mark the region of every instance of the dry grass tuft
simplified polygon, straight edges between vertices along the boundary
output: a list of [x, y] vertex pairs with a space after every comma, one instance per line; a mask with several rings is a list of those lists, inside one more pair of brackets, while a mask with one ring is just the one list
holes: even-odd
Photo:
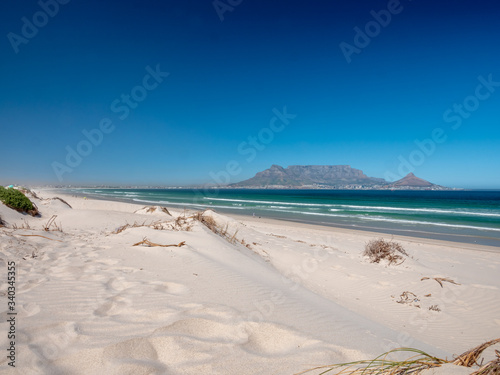
[[55, 220], [57, 217], [57, 215], [53, 215], [43, 227], [43, 230], [46, 231], [56, 231], [63, 232], [62, 225], [60, 224], [58, 225], [55, 221]]
[[500, 352], [497, 350], [495, 350], [496, 357], [497, 358], [489, 362], [473, 373], [470, 375], [499, 375], [500, 373]]
[[192, 218], [183, 216], [177, 216], [174, 220], [164, 221], [160, 220], [148, 223], [147, 225], [145, 221], [142, 224], [135, 222], [132, 224], [127, 223], [117, 228], [112, 234], [118, 234], [130, 228], [145, 227], [151, 228], [157, 230], [165, 230], [186, 231], [190, 231], [194, 223]]
[[[444, 364], [450, 363], [458, 366], [471, 367], [475, 365], [480, 366], [477, 361], [484, 350], [493, 345], [500, 342], [500, 339], [495, 339], [487, 342], [477, 347], [466, 352], [450, 361], [432, 356], [420, 350], [411, 348], [401, 348], [389, 351], [371, 360], [365, 360], [317, 367], [295, 374], [297, 375], [304, 374], [312, 371], [323, 370], [320, 374], [324, 374], [334, 370], [338, 371], [334, 374], [355, 375], [414, 375], [419, 374], [423, 371], [432, 368], [439, 367]], [[500, 352], [496, 350], [496, 358], [472, 373], [471, 375], [500, 375]], [[414, 355], [409, 358], [401, 361], [389, 360], [387, 356], [399, 352], [405, 352]]]
[[[394, 375], [417, 374], [424, 370], [435, 367], [439, 367], [448, 361], [434, 357], [420, 350], [411, 348], [399, 348], [387, 352], [372, 360], [365, 360], [318, 367], [301, 372], [295, 375], [303, 374], [315, 370], [326, 369], [319, 374], [324, 374], [336, 369], [340, 370], [335, 374], [364, 375]], [[386, 359], [390, 354], [398, 352], [406, 352], [414, 354], [410, 358], [401, 361], [397, 361]]]
[[420, 305], [416, 304], [414, 306], [414, 303], [416, 303], [420, 301], [417, 296], [417, 295], [412, 292], [408, 291], [404, 291], [400, 296], [400, 300], [396, 301], [398, 303], [403, 304], [407, 304], [420, 308]]
[[23, 223], [19, 228], [15, 222], [12, 226], [12, 229], [16, 230], [19, 229], [23, 229], [30, 230], [31, 228], [30, 224], [24, 219], [23, 218]]
[[468, 367], [475, 365], [479, 365], [477, 361], [484, 350], [491, 346], [496, 344], [500, 342], [500, 337], [499, 339], [491, 340], [465, 352], [457, 357], [452, 363], [458, 365]]
[[238, 231], [237, 229], [232, 235], [228, 232], [229, 224], [227, 224], [223, 227], [217, 224], [216, 220], [212, 216], [204, 215], [205, 211], [199, 211], [194, 214], [191, 218], [200, 222], [204, 225], [210, 230], [214, 233], [222, 237], [233, 244], [241, 242], [236, 238]]
[[39, 198], [35, 192], [27, 188], [21, 187], [17, 189], [22, 192], [25, 196], [31, 196], [33, 198], [41, 200], [41, 198]]
[[146, 210], [146, 213], [152, 213], [156, 211], [157, 209], [166, 214], [170, 216], [172, 216], [172, 215], [168, 210], [166, 207], [150, 206], [144, 206], [141, 210], [135, 211], [137, 212], [142, 210]]
[[409, 255], [399, 243], [391, 241], [387, 241], [381, 238], [372, 240], [367, 243], [364, 250], [363, 255], [368, 257], [371, 263], [379, 263], [383, 260], [387, 261], [389, 265], [396, 263], [397, 265], [401, 264], [405, 261], [404, 257], [408, 257]]
[[439, 305], [432, 305], [428, 308], [431, 312], [432, 311], [440, 312], [442, 310], [437, 306]]
[[193, 218], [189, 217], [186, 217], [185, 214], [184, 215], [180, 215], [175, 218], [172, 229], [175, 230], [180, 231], [184, 230], [186, 231], [190, 231], [194, 223]]

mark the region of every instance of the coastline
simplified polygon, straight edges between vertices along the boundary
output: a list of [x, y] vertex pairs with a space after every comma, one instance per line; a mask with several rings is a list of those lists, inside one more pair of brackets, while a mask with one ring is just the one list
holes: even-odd
[[384, 232], [373, 230], [373, 231], [361, 229], [343, 228], [345, 227], [325, 224], [320, 224], [312, 222], [307, 222], [281, 219], [252, 217], [251, 215], [241, 215], [224, 212], [225, 215], [246, 223], [262, 223], [264, 228], [266, 224], [289, 227], [290, 228], [301, 228], [311, 230], [315, 230], [336, 235], [348, 234], [349, 235], [364, 238], [368, 241], [371, 239], [383, 237], [387, 239], [392, 239], [395, 241], [401, 241], [430, 244], [445, 246], [452, 248], [477, 251], [482, 251], [496, 253], [500, 253], [500, 248], [481, 244], [466, 242], [452, 241], [437, 237], [423, 237], [397, 234], [388, 232]]
[[[368, 225], [348, 225], [340, 223], [326, 222], [320, 219], [304, 218], [299, 219], [281, 216], [271, 213], [267, 213], [267, 217], [260, 213], [262, 219], [271, 220], [280, 222], [284, 225], [293, 225], [295, 223], [327, 228], [337, 230], [341, 230], [367, 233], [373, 236], [389, 236], [409, 238], [415, 238], [424, 241], [434, 240], [455, 243], [458, 248], [463, 245], [470, 246], [485, 246], [491, 251], [500, 251], [500, 238], [485, 236], [479, 236], [445, 233], [438, 233], [405, 229], [396, 229], [387, 224], [384, 228], [372, 227]], [[249, 212], [235, 212], [235, 210], [220, 208], [214, 208], [215, 211], [231, 217], [254, 218]], [[116, 197], [107, 197], [91, 196], [87, 199], [105, 200], [109, 200], [126, 203], [131, 203], [141, 205], [154, 204], [150, 203], [133, 202], [131, 199], [127, 199]], [[181, 209], [179, 205], [171, 205], [158, 203], [158, 205], [164, 206], [170, 209], [177, 210]], [[59, 190], [49, 189], [47, 191], [55, 191], [71, 195], [66, 189]], [[189, 206], [184, 209], [195, 211], [197, 210]], [[75, 195], [86, 196], [84, 193], [75, 193]], [[205, 209], [212, 209], [208, 204]]]
[[[249, 374], [296, 373], [315, 366], [373, 358], [395, 347], [414, 347], [435, 355], [448, 358], [498, 336], [500, 325], [497, 314], [500, 309], [500, 254], [487, 247], [400, 236], [394, 237], [409, 254], [397, 265], [371, 263], [362, 255], [366, 242], [381, 234], [245, 216], [230, 216], [210, 211], [204, 213], [221, 231], [215, 233], [199, 221], [185, 218], [183, 210], [169, 208], [170, 215], [160, 210], [144, 209], [144, 204], [77, 197], [52, 190], [42, 190], [36, 202], [42, 217], [28, 217], [0, 205], [0, 215], [8, 224], [0, 230], [0, 249], [5, 259], [14, 260], [19, 274], [17, 308], [24, 340], [18, 343], [20, 374], [54, 370], [77, 374], [124, 373], [232, 373]], [[60, 230], [42, 228], [53, 215]], [[170, 247], [136, 245], [146, 238], [152, 243]], [[51, 197], [62, 197], [71, 207]], [[405, 301], [405, 292], [415, 296]], [[5, 320], [0, 328], [7, 329]]]

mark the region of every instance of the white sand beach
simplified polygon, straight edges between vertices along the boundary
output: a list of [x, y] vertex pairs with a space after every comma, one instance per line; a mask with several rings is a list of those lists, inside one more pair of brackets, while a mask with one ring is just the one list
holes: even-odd
[[[489, 247], [416, 238], [393, 236], [410, 255], [401, 265], [373, 264], [361, 254], [369, 240], [381, 237], [390, 240], [390, 235], [239, 216], [228, 217], [209, 210], [203, 215], [226, 233], [225, 237], [215, 234], [201, 222], [188, 217], [194, 213], [167, 208], [171, 215], [159, 209], [149, 210], [140, 205], [110, 201], [84, 199], [46, 190], [36, 192], [42, 199], [34, 199], [42, 217], [23, 215], [0, 204], [0, 217], [7, 223], [0, 231], [0, 253], [2, 268], [0, 336], [1, 348], [8, 349], [7, 262], [16, 263], [16, 368], [9, 367], [5, 353], [0, 359], [0, 374], [294, 374], [318, 366], [373, 358], [393, 348], [412, 347], [448, 359], [482, 343], [500, 337], [500, 249]], [[427, 374], [471, 374], [475, 369], [446, 365]], [[493, 359], [498, 344], [485, 350], [485, 360]], [[182, 246], [132, 246], [146, 239], [154, 244]], [[57, 216], [48, 231], [42, 228], [53, 215]], [[59, 200], [55, 196], [63, 198], [71, 207]]]

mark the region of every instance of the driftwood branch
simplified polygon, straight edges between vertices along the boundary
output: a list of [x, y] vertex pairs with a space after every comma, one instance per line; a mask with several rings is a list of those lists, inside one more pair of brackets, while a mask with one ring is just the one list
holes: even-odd
[[146, 245], [152, 247], [180, 247], [185, 245], [185, 241], [183, 241], [178, 244], [169, 244], [165, 245], [154, 243], [148, 240], [147, 237], [144, 237], [143, 240], [131, 246], [133, 246]]

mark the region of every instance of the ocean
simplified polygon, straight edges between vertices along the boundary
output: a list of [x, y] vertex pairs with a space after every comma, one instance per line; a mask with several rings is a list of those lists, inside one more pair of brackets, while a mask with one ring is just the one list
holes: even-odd
[[231, 213], [333, 226], [354, 229], [438, 239], [495, 246], [500, 250], [500, 191], [418, 191], [386, 190], [382, 191], [366, 190], [293, 190], [213, 189], [198, 190], [190, 189], [69, 189], [69, 193], [101, 198], [190, 209], [200, 209], [211, 208], [222, 213]]

